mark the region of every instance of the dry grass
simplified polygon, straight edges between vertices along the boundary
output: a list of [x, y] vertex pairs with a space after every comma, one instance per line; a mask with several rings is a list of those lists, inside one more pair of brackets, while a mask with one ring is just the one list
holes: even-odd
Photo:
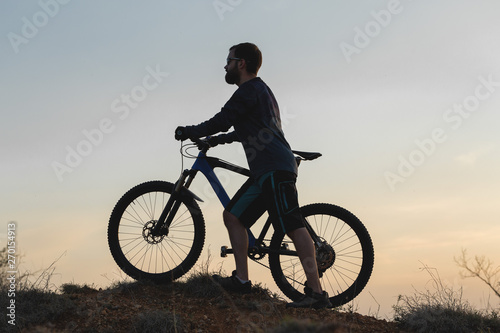
[[407, 296], [403, 295], [399, 295], [397, 304], [393, 307], [395, 311], [395, 321], [399, 322], [402, 328], [418, 332], [450, 333], [473, 332], [500, 332], [500, 320], [498, 311], [492, 311], [488, 312], [475, 309], [467, 301], [462, 298], [462, 287], [457, 290], [452, 287], [445, 285], [441, 280], [437, 271], [424, 265], [424, 269], [430, 276], [432, 289], [423, 291], [415, 290], [414, 295]]
[[[60, 295], [56, 293], [57, 287], [51, 282], [56, 268], [55, 265], [64, 254], [63, 254], [46, 269], [36, 272], [24, 271], [15, 274], [15, 295], [12, 297], [3, 297], [0, 306], [3, 310], [7, 308], [7, 302], [15, 300], [15, 325], [9, 324], [7, 319], [0, 321], [0, 331], [18, 331], [26, 327], [32, 326], [50, 321], [56, 320], [65, 313], [74, 309], [74, 303], [68, 298]], [[7, 258], [5, 248], [0, 253], [0, 294], [5, 295], [10, 294], [11, 289], [9, 281], [5, 278], [9, 275], [7, 272]], [[18, 261], [21, 256], [17, 256]]]

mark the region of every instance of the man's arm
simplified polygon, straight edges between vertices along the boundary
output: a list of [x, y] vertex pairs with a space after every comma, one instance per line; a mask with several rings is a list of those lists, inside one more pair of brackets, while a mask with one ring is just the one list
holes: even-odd
[[236, 141], [239, 142], [241, 141], [234, 130], [232, 132], [225, 134], [221, 134], [214, 137], [212, 138], [216, 141], [213, 143], [220, 144], [228, 144]]
[[[256, 103], [255, 90], [251, 85], [244, 85], [238, 89], [220, 111], [212, 118], [198, 125], [192, 126], [180, 127], [176, 130], [176, 134], [180, 130], [181, 134], [176, 136], [176, 140], [184, 140], [191, 137], [198, 138], [216, 134], [220, 132], [227, 132], [239, 118], [254, 108], [255, 103]], [[238, 141], [236, 134], [232, 134], [228, 139], [232, 139], [232, 141]]]
[[175, 140], [185, 140], [189, 138], [197, 138], [204, 137], [215, 134], [221, 132], [226, 132], [232, 126], [223, 112], [221, 111], [212, 118], [198, 125], [188, 126], [180, 126], [176, 128], [175, 133]]

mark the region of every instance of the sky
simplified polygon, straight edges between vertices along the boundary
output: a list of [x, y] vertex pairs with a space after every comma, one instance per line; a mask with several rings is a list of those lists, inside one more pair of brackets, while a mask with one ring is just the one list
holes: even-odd
[[[0, 2], [0, 58], [1, 76], [0, 169], [0, 247], [5, 247], [10, 223], [16, 222], [16, 254], [22, 258], [21, 270], [41, 271], [55, 262], [54, 286], [64, 283], [85, 283], [104, 287], [125, 278], [112, 259], [107, 246], [106, 229], [110, 213], [121, 195], [138, 183], [156, 179], [176, 181], [182, 166], [178, 143], [173, 138], [176, 126], [198, 124], [216, 114], [237, 88], [224, 83], [224, 67], [229, 47], [246, 40], [257, 44], [264, 55], [259, 75], [272, 89], [280, 106], [285, 135], [294, 149], [322, 152], [322, 158], [301, 165], [298, 186], [300, 203], [327, 202], [339, 205], [359, 216], [371, 234], [375, 250], [375, 268], [366, 289], [351, 303], [359, 312], [390, 318], [398, 295], [411, 295], [417, 290], [433, 289], [425, 266], [436, 270], [445, 284], [463, 290], [465, 298], [477, 307], [499, 306], [485, 284], [461, 277], [455, 260], [465, 248], [470, 256], [483, 255], [498, 265], [500, 249], [499, 166], [500, 81], [498, 1], [412, 1], [255, 1], [233, 0], [199, 1], [116, 1], [41, 0]], [[233, 270], [232, 258], [218, 258], [219, 247], [230, 244], [221, 218], [222, 207], [208, 189], [206, 181], [199, 177], [191, 188], [207, 202], [202, 206], [207, 226], [206, 246], [199, 262], [210, 260], [212, 266]], [[241, 148], [236, 144], [212, 149], [212, 154], [246, 166]], [[278, 292], [268, 271], [252, 264], [251, 280], [265, 283], [272, 290]], [[237, 177], [224, 179], [230, 194], [237, 190], [243, 179]]]

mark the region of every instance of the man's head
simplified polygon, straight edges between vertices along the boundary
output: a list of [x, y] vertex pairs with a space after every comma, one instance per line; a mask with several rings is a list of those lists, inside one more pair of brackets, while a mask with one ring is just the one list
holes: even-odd
[[262, 55], [259, 49], [255, 44], [249, 43], [241, 43], [231, 47], [229, 50], [229, 54], [227, 59], [227, 63], [225, 67], [226, 71], [225, 79], [228, 84], [235, 84], [239, 85], [249, 77], [255, 77], [262, 63]]

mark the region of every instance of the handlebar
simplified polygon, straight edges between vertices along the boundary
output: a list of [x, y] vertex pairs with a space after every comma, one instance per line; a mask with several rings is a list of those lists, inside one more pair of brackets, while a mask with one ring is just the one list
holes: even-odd
[[193, 137], [191, 138], [189, 138], [192, 142], [196, 144], [198, 148], [201, 152], [206, 153], [209, 149], [211, 147], [207, 141], [206, 139], [202, 139]]
[[[299, 164], [301, 160], [303, 160], [310, 161], [322, 156], [322, 154], [317, 152], [307, 152], [292, 150], [295, 156], [296, 154], [296, 159]], [[207, 140], [211, 137], [207, 137], [202, 139], [194, 137], [191, 137], [190, 140], [197, 145], [198, 149], [202, 152], [205, 153], [212, 147]]]

